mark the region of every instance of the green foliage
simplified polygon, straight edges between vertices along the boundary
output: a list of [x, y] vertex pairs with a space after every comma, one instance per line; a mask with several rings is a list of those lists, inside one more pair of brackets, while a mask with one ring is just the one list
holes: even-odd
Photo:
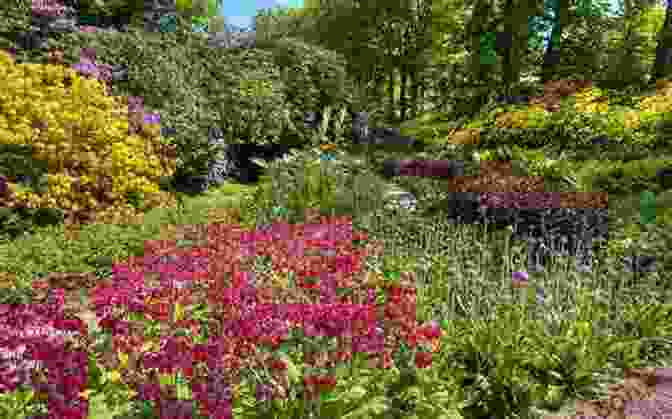
[[43, 177], [48, 171], [48, 167], [47, 162], [33, 159], [32, 154], [32, 146], [24, 144], [0, 144], [0, 173], [10, 178], [27, 177], [31, 178], [31, 187], [44, 191], [44, 186]]
[[[251, 142], [266, 143], [278, 140], [284, 130], [284, 116], [286, 115], [285, 86], [277, 67], [273, 65], [271, 54], [267, 51], [260, 50], [253, 53], [243, 53], [236, 55], [216, 57], [209, 70], [217, 76], [206, 81], [210, 103], [209, 111], [216, 114], [225, 132], [225, 136], [228, 142]], [[241, 80], [246, 81], [241, 87]]]
[[[230, 143], [277, 141], [285, 130], [285, 112], [284, 87], [278, 69], [274, 64], [269, 51], [213, 49], [207, 46], [203, 38], [191, 32], [190, 23], [178, 16], [176, 32], [148, 36], [144, 30], [133, 29], [127, 33], [97, 36], [75, 33], [66, 35], [59, 44], [68, 60], [76, 62], [81, 47], [93, 48], [98, 52], [99, 60], [109, 64], [126, 64], [129, 69], [129, 82], [112, 84], [112, 95], [143, 97], [146, 111], [157, 112], [161, 115], [161, 123], [176, 129], [177, 133], [172, 141], [177, 147], [179, 157], [178, 170], [189, 174], [203, 173], [206, 169], [206, 162], [215, 150], [207, 146], [208, 128], [221, 127]], [[272, 85], [271, 95], [256, 95], [256, 90], [241, 89], [241, 81], [259, 81]]]
[[324, 214], [348, 215], [366, 213], [382, 207], [382, 196], [386, 189], [384, 182], [365, 169], [362, 162], [339, 159], [331, 160], [321, 160], [319, 152], [307, 151], [305, 152], [292, 152], [291, 156], [279, 161], [264, 165], [268, 168], [256, 193], [248, 196], [243, 207], [249, 210], [253, 208], [263, 224], [272, 218], [274, 208], [282, 207], [287, 210], [289, 219], [294, 221], [301, 220], [305, 209], [318, 208]]
[[660, 168], [667, 167], [670, 163], [670, 159], [645, 159], [626, 162], [618, 161], [611, 161], [607, 164], [601, 164], [592, 171], [590, 176], [592, 185], [597, 189], [611, 193], [622, 194], [631, 191], [637, 193], [647, 190], [656, 191], [661, 189], [656, 180], [656, 173]]
[[58, 225], [62, 223], [64, 219], [64, 215], [62, 210], [55, 208], [38, 208], [34, 209], [26, 208], [18, 208], [0, 207], [0, 239], [4, 240], [8, 239], [12, 240], [27, 234], [33, 233], [36, 228], [41, 228], [47, 226]]
[[530, 148], [539, 148], [550, 144], [554, 141], [554, 137], [550, 134], [548, 130], [542, 129], [508, 128], [506, 129], [500, 128], [486, 128], [481, 131], [480, 138], [479, 147], [489, 148], [504, 145], [513, 145], [515, 144]]
[[100, 15], [107, 16], [131, 16], [144, 11], [144, 4], [143, 0], [80, 0], [78, 7], [82, 16], [96, 16]]
[[222, 16], [213, 16], [215, 17], [211, 17], [208, 23], [208, 31], [212, 33], [216, 33], [225, 32], [226, 17]]
[[259, 48], [270, 51], [274, 62], [280, 69], [286, 89], [287, 102], [297, 109], [303, 111], [323, 109], [327, 106], [338, 109], [351, 103], [353, 86], [347, 75], [345, 59], [336, 53], [294, 38], [285, 38], [274, 40], [259, 42]]
[[[16, 182], [16, 188], [31, 190], [40, 193], [48, 192], [48, 185], [46, 177], [48, 170], [46, 162], [32, 159], [32, 146], [21, 144], [0, 144], [0, 173], [10, 179], [20, 179], [21, 183]], [[55, 209], [38, 209], [1, 207], [0, 212], [0, 237], [7, 238], [15, 238], [27, 233], [33, 232], [36, 227], [59, 224], [63, 221], [63, 213]]]
[[[658, 33], [664, 23], [665, 17], [665, 8], [658, 5], [646, 8], [627, 21], [631, 33], [636, 33], [638, 42], [636, 49], [644, 64], [649, 65], [653, 64]], [[616, 30], [608, 34], [609, 48], [615, 51], [623, 50], [623, 30]]]
[[301, 37], [313, 23], [304, 9], [288, 8], [277, 6], [271, 9], [264, 9], [258, 10], [255, 20], [255, 28], [258, 39], [262, 39], [266, 40], [273, 39], [278, 39], [288, 37]]

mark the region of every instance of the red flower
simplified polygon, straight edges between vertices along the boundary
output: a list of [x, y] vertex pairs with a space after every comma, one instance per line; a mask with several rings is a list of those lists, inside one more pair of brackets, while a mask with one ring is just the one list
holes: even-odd
[[441, 334], [441, 329], [437, 322], [433, 321], [428, 324], [425, 325], [420, 328], [419, 327], [419, 332], [429, 339], [432, 339], [440, 337], [442, 333]]
[[422, 369], [428, 367], [432, 364], [432, 353], [426, 352], [417, 352], [415, 358], [415, 364], [417, 368]]
[[271, 361], [270, 369], [279, 370], [283, 371], [287, 369], [287, 363], [284, 361], [279, 359], [275, 359]]
[[337, 380], [336, 382], [336, 377], [330, 376], [319, 376], [321, 377], [317, 377], [317, 382], [319, 387], [321, 391], [330, 391], [336, 386]]

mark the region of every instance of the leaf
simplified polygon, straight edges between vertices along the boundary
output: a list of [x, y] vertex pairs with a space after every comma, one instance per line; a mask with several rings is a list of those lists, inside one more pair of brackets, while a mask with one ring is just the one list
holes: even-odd
[[363, 398], [367, 393], [366, 389], [364, 387], [360, 386], [354, 386], [348, 390], [345, 396], [347, 399], [356, 400]]
[[369, 402], [342, 416], [341, 419], [368, 418], [372, 417], [371, 413], [378, 415], [382, 413], [387, 410], [387, 405], [384, 396], [379, 396], [370, 400]]
[[99, 388], [102, 384], [102, 380], [103, 376], [102, 371], [99, 367], [97, 362], [93, 358], [89, 358], [88, 365], [88, 388]]
[[292, 360], [287, 354], [284, 354], [279, 357], [287, 364], [287, 372], [289, 380], [293, 383], [299, 383], [302, 379], [301, 375], [297, 367]]

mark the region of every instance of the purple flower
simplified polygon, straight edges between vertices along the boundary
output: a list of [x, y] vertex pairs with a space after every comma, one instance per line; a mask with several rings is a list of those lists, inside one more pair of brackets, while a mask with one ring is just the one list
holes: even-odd
[[9, 189], [8, 185], [8, 181], [6, 177], [1, 175], [0, 176], [0, 196], [1, 196], [5, 195], [8, 191]]
[[527, 287], [527, 286], [529, 282], [529, 276], [527, 272], [521, 271], [517, 271], [512, 273], [512, 285], [514, 288], [518, 288]]
[[139, 385], [140, 389], [139, 393], [142, 399], [147, 400], [160, 400], [161, 396], [161, 391], [159, 383], [143, 383]]
[[144, 106], [142, 97], [130, 96], [129, 96], [127, 100], [128, 102], [128, 111], [132, 113], [135, 112], [142, 111]]
[[266, 401], [271, 400], [273, 394], [271, 386], [265, 384], [259, 383], [257, 383], [256, 390], [256, 396], [258, 401]]
[[90, 63], [86, 62], [79, 62], [81, 63], [74, 64], [72, 65], [73, 69], [81, 73], [88, 75], [93, 75], [97, 74], [98, 70], [95, 64]]
[[157, 113], [148, 113], [144, 114], [144, 123], [147, 124], [159, 124], [160, 122], [160, 115]]

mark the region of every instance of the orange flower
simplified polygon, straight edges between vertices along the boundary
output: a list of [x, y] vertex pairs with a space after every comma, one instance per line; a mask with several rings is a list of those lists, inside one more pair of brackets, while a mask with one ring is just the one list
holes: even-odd
[[337, 145], [332, 143], [327, 143], [329, 144], [324, 144], [320, 145], [320, 147], [321, 151], [326, 152], [332, 151], [336, 149], [337, 147]]

